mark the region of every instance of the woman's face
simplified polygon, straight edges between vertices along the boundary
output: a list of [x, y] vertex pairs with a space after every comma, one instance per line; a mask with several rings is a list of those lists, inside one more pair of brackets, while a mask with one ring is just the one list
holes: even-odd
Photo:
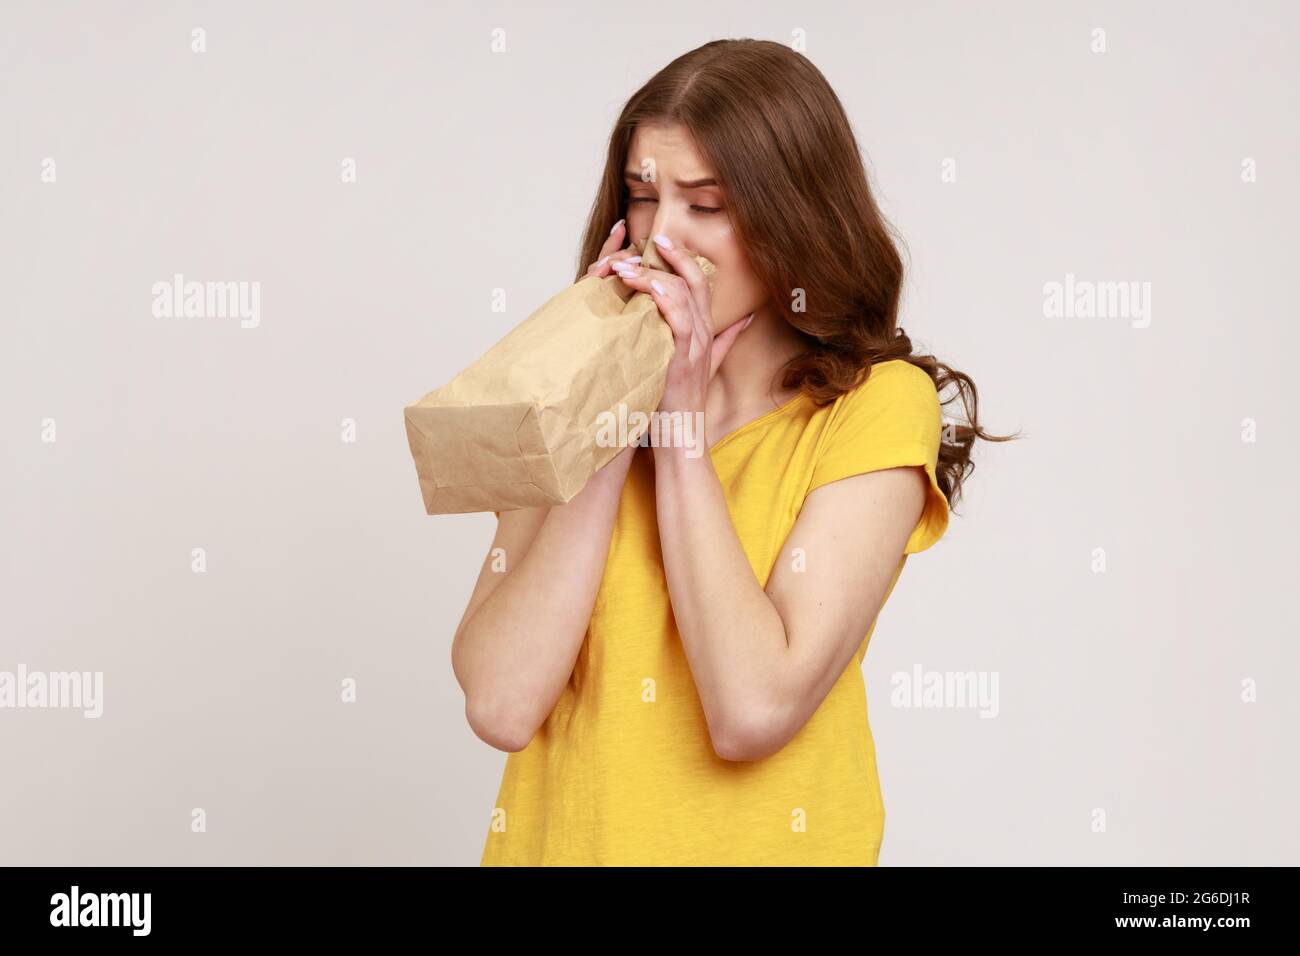
[[763, 307], [768, 296], [751, 269], [733, 231], [721, 189], [714, 182], [714, 173], [700, 155], [685, 126], [642, 123], [634, 131], [624, 172], [630, 196], [626, 216], [630, 239], [649, 239], [659, 233], [667, 236], [675, 245], [684, 246], [710, 260], [717, 267], [712, 296], [712, 320], [715, 334]]

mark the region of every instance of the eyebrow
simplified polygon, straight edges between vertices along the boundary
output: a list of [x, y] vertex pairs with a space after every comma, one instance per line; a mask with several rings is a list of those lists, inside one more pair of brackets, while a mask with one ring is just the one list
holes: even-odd
[[[718, 184], [715, 178], [711, 177], [691, 180], [674, 180], [675, 185], [680, 188], [687, 189], [699, 188], [707, 186], [717, 186]], [[625, 170], [624, 175], [625, 180], [638, 183], [643, 183], [640, 172], [631, 170]]]

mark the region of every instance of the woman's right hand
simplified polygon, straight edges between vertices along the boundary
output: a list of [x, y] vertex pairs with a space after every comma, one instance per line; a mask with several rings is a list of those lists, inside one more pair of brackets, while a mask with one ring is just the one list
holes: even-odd
[[627, 228], [625, 219], [620, 219], [613, 228], [608, 238], [602, 247], [598, 260], [590, 265], [586, 273], [587, 276], [605, 277], [612, 274], [612, 264], [617, 261], [624, 261], [634, 264], [640, 264], [641, 258], [632, 247], [624, 248]]

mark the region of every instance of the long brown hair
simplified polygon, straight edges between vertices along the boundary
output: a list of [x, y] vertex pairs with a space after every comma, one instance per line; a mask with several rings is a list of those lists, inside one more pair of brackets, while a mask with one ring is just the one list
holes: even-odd
[[[861, 383], [875, 363], [902, 358], [928, 372], [945, 406], [961, 397], [966, 423], [945, 421], [936, 477], [951, 506], [958, 502], [962, 483], [974, 468], [970, 453], [976, 438], [1001, 442], [1017, 436], [988, 435], [979, 427], [977, 390], [971, 378], [928, 355], [914, 355], [909, 337], [896, 323], [905, 268], [895, 242], [902, 240], [882, 215], [872, 195], [860, 151], [841, 102], [821, 72], [804, 56], [781, 44], [765, 40], [733, 39], [711, 41], [671, 61], [628, 100], [611, 133], [604, 172], [583, 238], [575, 281], [596, 258], [614, 223], [624, 216], [629, 195], [622, 173], [635, 127], [645, 121], [680, 123], [688, 129], [701, 153], [712, 165], [729, 211], [731, 225], [752, 267], [786, 321], [801, 334], [808, 347], [779, 370], [783, 388], [800, 388], [822, 406]], [[952, 384], [957, 393], [943, 400], [943, 390]]]

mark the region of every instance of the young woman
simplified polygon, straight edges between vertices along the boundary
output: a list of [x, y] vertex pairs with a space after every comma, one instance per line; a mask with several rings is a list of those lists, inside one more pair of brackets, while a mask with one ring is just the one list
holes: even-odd
[[[707, 455], [665, 445], [626, 448], [564, 506], [504, 512], [453, 644], [453, 664], [474, 733], [509, 755], [482, 858], [483, 865], [876, 865], [884, 816], [862, 674], [863, 657], [877, 616], [909, 556], [930, 547], [944, 532], [977, 436], [993, 440], [977, 424], [943, 427], [939, 391], [954, 382], [971, 410], [976, 390], [968, 377], [913, 349], [896, 322], [903, 264], [874, 200], [849, 123], [835, 93], [808, 59], [775, 42], [731, 40], [707, 43], [670, 63], [631, 98], [617, 121], [584, 242], [578, 275], [610, 276], [652, 296], [677, 342], [660, 411], [705, 414]], [[639, 239], [653, 240], [672, 271], [650, 269], [626, 246]], [[686, 248], [717, 266], [713, 291]]]

